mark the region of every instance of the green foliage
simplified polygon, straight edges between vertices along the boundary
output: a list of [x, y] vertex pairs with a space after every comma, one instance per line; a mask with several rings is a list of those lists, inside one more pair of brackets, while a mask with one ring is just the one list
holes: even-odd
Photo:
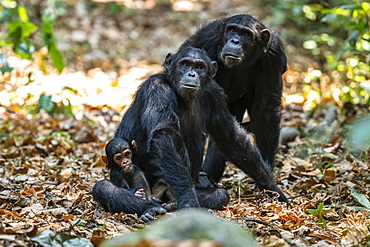
[[41, 232], [39, 236], [32, 238], [31, 237], [31, 241], [35, 242], [45, 247], [60, 247], [64, 246], [77, 247], [91, 247], [94, 245], [93, 244], [87, 241], [76, 236], [71, 235], [68, 233], [63, 233], [57, 234], [54, 232], [50, 230], [45, 230]]
[[11, 66], [10, 68], [7, 62], [6, 57], [4, 54], [0, 54], [0, 72], [3, 73], [7, 72], [11, 72], [13, 69]]
[[321, 223], [321, 226], [324, 228], [326, 228], [327, 224], [326, 221], [323, 216], [327, 213], [331, 212], [334, 209], [324, 209], [324, 202], [321, 202], [316, 209], [306, 209], [307, 212], [313, 215], [319, 216], [318, 217], [318, 223]]
[[351, 129], [348, 135], [347, 145], [350, 149], [360, 151], [365, 150], [370, 147], [370, 117], [369, 117], [356, 121], [355, 123]]
[[[54, 14], [50, 13], [42, 15], [42, 19], [41, 30], [34, 23], [29, 21], [26, 8], [22, 5], [18, 5], [13, 1], [2, 1], [0, 7], [0, 17], [1, 21], [8, 22], [8, 34], [5, 40], [0, 40], [0, 47], [10, 45], [12, 48], [14, 53], [24, 59], [31, 60], [35, 51], [43, 46], [47, 48], [52, 62], [59, 72], [62, 72], [64, 68], [64, 64], [62, 56], [55, 44], [56, 43], [52, 33], [53, 26], [56, 18]], [[37, 47], [33, 41], [32, 36], [38, 29], [43, 39], [44, 43], [41, 47]], [[2, 68], [1, 72], [4, 72], [3, 66]], [[5, 73], [7, 70], [5, 67]]]
[[360, 209], [366, 209], [370, 210], [370, 203], [368, 199], [362, 194], [358, 192], [358, 191], [351, 187], [349, 187], [350, 189], [351, 194], [354, 200], [363, 206], [365, 208], [357, 208]]
[[64, 103], [56, 104], [56, 103], [52, 101], [52, 97], [51, 95], [41, 94], [39, 100], [35, 110], [34, 108], [32, 113], [37, 113], [41, 111], [39, 110], [43, 110], [46, 112], [51, 116], [54, 117], [59, 114], [74, 116], [72, 109], [72, 106], [68, 99], [68, 105], [62, 104]]
[[105, 5], [105, 9], [113, 15], [118, 15], [122, 13], [124, 13], [132, 17], [135, 17], [137, 14], [137, 12], [133, 9], [127, 7], [124, 5], [116, 3], [118, 2], [110, 1], [112, 2], [107, 2]]
[[[328, 2], [313, 3], [313, 1], [307, 0], [302, 1], [286, 0], [275, 4], [273, 10], [273, 16], [271, 23], [281, 26], [281, 35], [289, 46], [287, 48], [302, 46], [305, 49], [297, 51], [303, 55], [311, 55], [318, 63], [321, 71], [328, 74], [332, 82], [338, 82], [343, 85], [340, 95], [340, 99], [345, 102], [370, 104], [370, 86], [366, 81], [370, 79], [370, 4], [368, 1], [358, 0], [347, 1], [343, 0], [336, 0]], [[318, 78], [312, 78], [305, 83], [315, 82]]]

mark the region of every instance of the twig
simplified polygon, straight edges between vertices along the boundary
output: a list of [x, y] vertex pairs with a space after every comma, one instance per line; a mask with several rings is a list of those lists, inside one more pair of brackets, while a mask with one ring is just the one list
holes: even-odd
[[249, 218], [246, 218], [245, 221], [249, 222], [253, 222], [261, 224], [269, 227], [275, 230], [277, 230], [269, 223], [261, 220]]

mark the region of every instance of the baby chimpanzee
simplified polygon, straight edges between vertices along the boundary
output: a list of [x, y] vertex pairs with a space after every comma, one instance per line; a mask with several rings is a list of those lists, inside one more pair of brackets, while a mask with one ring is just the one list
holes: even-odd
[[[132, 213], [136, 213], [140, 215], [142, 220], [147, 221], [152, 220], [155, 214], [160, 214], [177, 209], [177, 199], [169, 185], [165, 180], [160, 179], [151, 187], [144, 172], [137, 166], [133, 164], [132, 160], [137, 147], [134, 140], [130, 143], [125, 139], [117, 137], [109, 141], [105, 149], [107, 155], [102, 157], [107, 166], [110, 171], [110, 181], [106, 180], [99, 181], [93, 188], [92, 193], [95, 200], [100, 203], [105, 210], [114, 213], [119, 212]], [[218, 209], [227, 203], [228, 199], [227, 192], [222, 188], [215, 187], [212, 185], [206, 185], [200, 182], [199, 187], [196, 187], [196, 194], [199, 200], [200, 206], [213, 209]], [[215, 203], [213, 197], [219, 198], [221, 194], [222, 196], [227, 197], [226, 201], [222, 205]], [[162, 203], [163, 208], [158, 203]]]
[[[136, 144], [135, 140], [130, 143], [126, 140], [122, 138], [115, 138], [107, 144], [105, 150], [107, 155], [102, 157], [110, 172], [110, 180], [102, 180], [95, 184], [92, 191], [92, 194], [95, 200], [100, 203], [105, 210], [114, 213], [120, 212], [131, 213], [137, 213], [143, 221], [147, 221], [152, 220], [154, 215], [166, 213], [166, 210], [159, 204], [155, 201], [151, 200], [152, 196], [151, 189], [144, 173], [140, 168], [132, 163], [132, 159], [133, 155], [136, 150]], [[163, 186], [159, 186], [163, 193], [167, 190]]]

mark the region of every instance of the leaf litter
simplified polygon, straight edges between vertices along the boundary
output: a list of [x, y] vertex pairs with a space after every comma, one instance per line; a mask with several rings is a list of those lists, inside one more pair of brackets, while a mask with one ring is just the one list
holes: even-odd
[[[101, 157], [106, 142], [112, 138], [122, 115], [129, 105], [136, 88], [148, 75], [160, 71], [160, 65], [147, 63], [137, 60], [131, 65], [125, 65], [125, 71], [117, 79], [97, 68], [84, 72], [43, 75], [28, 63], [13, 58], [15, 64], [24, 64], [24, 68], [16, 69], [2, 78], [7, 84], [0, 93], [0, 246], [35, 246], [39, 244], [46, 246], [86, 246], [97, 245], [105, 239], [146, 228], [147, 224], [139, 220], [137, 215], [120, 213], [112, 215], [104, 211], [93, 200], [89, 190], [98, 181], [109, 176]], [[233, 221], [254, 234], [259, 243], [264, 246], [370, 246], [369, 200], [370, 196], [370, 146], [353, 143], [348, 133], [355, 129], [363, 130], [356, 134], [366, 136], [370, 132], [353, 124], [354, 120], [369, 116], [369, 109], [359, 109], [354, 106], [348, 109], [335, 105], [319, 106], [313, 109], [306, 109], [305, 98], [287, 94], [284, 98], [284, 106], [280, 144], [276, 159], [275, 177], [281, 189], [290, 199], [289, 205], [267, 198], [262, 191], [257, 190], [249, 177], [230, 163], [221, 182], [231, 195], [231, 202], [220, 211], [212, 211], [214, 215], [226, 221]], [[54, 119], [44, 112], [31, 114], [22, 105], [36, 105], [42, 92], [52, 96], [53, 103], [62, 104], [67, 98], [73, 107], [74, 116], [57, 115]], [[154, 241], [145, 242], [145, 246], [177, 246]], [[34, 73], [36, 78], [26, 76], [28, 72]], [[285, 75], [299, 72], [288, 70]], [[165, 34], [158, 34], [161, 40]], [[174, 35], [174, 43], [179, 42]], [[148, 51], [143, 50], [144, 58]], [[189, 246], [198, 246], [195, 242]], [[17, 70], [20, 75], [14, 76]]]
[[[103, 211], [93, 200], [89, 190], [98, 181], [109, 176], [101, 157], [106, 141], [111, 138], [120, 120], [117, 111], [103, 111], [102, 108], [91, 107], [85, 109], [84, 117], [80, 120], [63, 115], [53, 118], [43, 112], [31, 117], [20, 112], [16, 113], [3, 108], [0, 124], [1, 131], [0, 156], [0, 244], [11, 243], [15, 246], [29, 245], [35, 239], [41, 243], [40, 237], [50, 236], [48, 241], [71, 241], [71, 246], [79, 241], [72, 236], [77, 236], [88, 243], [96, 244], [106, 238], [145, 228], [145, 223], [139, 220], [137, 216], [122, 213], [113, 215]], [[223, 210], [213, 211], [215, 215], [228, 221], [235, 221], [255, 235], [260, 244], [267, 246], [275, 246], [279, 243], [288, 246], [347, 246], [351, 245], [366, 246], [369, 242], [369, 199], [370, 194], [369, 149], [364, 149], [355, 155], [347, 151], [345, 129], [350, 127], [344, 118], [337, 117], [330, 126], [325, 124], [324, 115], [310, 116], [299, 111], [284, 112], [283, 126], [300, 129], [292, 140], [280, 145], [277, 157], [276, 179], [282, 189], [291, 200], [289, 205], [270, 199], [261, 191], [255, 190], [255, 185], [249, 183], [250, 178], [230, 163], [221, 184], [229, 190], [232, 200]], [[59, 235], [66, 232], [71, 233], [70, 237]]]

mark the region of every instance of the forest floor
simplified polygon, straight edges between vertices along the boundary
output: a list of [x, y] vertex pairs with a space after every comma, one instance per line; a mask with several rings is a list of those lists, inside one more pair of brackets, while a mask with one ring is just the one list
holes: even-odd
[[[96, 244], [107, 238], [145, 228], [147, 224], [139, 220], [137, 216], [123, 213], [112, 215], [103, 211], [93, 200], [90, 190], [96, 182], [107, 177], [108, 173], [101, 158], [105, 144], [111, 138], [137, 87], [148, 75], [160, 71], [163, 46], [158, 47], [158, 54], [147, 52], [152, 47], [156, 47], [161, 38], [158, 32], [169, 37], [169, 45], [173, 50], [194, 30], [188, 28], [179, 36], [169, 36], [170, 31], [152, 28], [150, 48], [142, 49], [144, 38], [136, 33], [129, 34], [137, 39], [136, 47], [130, 43], [124, 44], [141, 52], [127, 54], [127, 49], [120, 56], [129, 55], [130, 60], [108, 59], [99, 64], [94, 64], [94, 59], [102, 53], [94, 48], [89, 56], [76, 56], [77, 62], [60, 75], [51, 72], [47, 74], [41, 73], [36, 64], [10, 57], [14, 70], [2, 76], [0, 89], [0, 246], [35, 246], [42, 231], [49, 229], [56, 233], [66, 232], [85, 241], [68, 246], [84, 246], [89, 242]], [[284, 104], [281, 141], [276, 158], [276, 167], [274, 174], [280, 188], [290, 199], [289, 206], [265, 197], [262, 192], [255, 189], [248, 176], [230, 164], [221, 182], [231, 195], [231, 202], [221, 210], [213, 211], [214, 215], [225, 220], [234, 222], [254, 235], [259, 244], [266, 246], [370, 246], [370, 201], [370, 148], [356, 143], [350, 138], [358, 131], [366, 133], [368, 121], [355, 121], [369, 116], [369, 108], [356, 105], [341, 105], [336, 102], [312, 108], [306, 106], [313, 103], [286, 89], [284, 96]], [[52, 117], [44, 111], [35, 113], [40, 105], [39, 96], [44, 93], [52, 96], [52, 100], [45, 103], [64, 111], [70, 102], [74, 116], [59, 113]], [[71, 236], [66, 234], [59, 243], [49, 236], [43, 246], [62, 246]], [[139, 20], [144, 27], [154, 21], [153, 16], [146, 16]], [[113, 34], [106, 34], [105, 48], [115, 42]], [[79, 38], [78, 33], [69, 31], [70, 39], [70, 43]], [[167, 16], [173, 23], [159, 23], [158, 26], [173, 26], [176, 18]], [[147, 243], [147, 246], [181, 246], [176, 244], [165, 245]], [[299, 72], [290, 69], [286, 74], [300, 76]], [[115, 72], [108, 70], [115, 63], [120, 64]], [[194, 19], [203, 20], [210, 17], [198, 14]], [[135, 26], [136, 19], [124, 24]], [[113, 29], [105, 27], [101, 27], [101, 32]], [[136, 28], [143, 35], [146, 29]], [[225, 14], [214, 11], [215, 16]], [[104, 49], [97, 43], [92, 45]], [[90, 32], [95, 29], [84, 27]], [[144, 61], [146, 55], [151, 58]]]

